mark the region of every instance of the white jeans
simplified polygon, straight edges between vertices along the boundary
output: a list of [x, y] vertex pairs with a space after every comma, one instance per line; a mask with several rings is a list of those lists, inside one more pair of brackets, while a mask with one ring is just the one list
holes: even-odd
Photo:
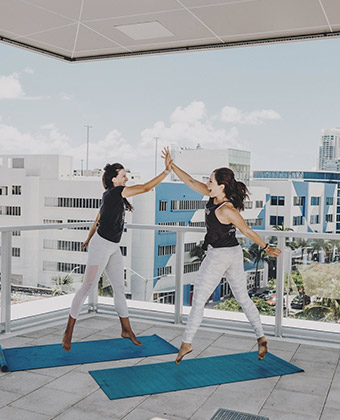
[[71, 305], [70, 314], [72, 318], [77, 319], [84, 301], [92, 289], [97, 286], [98, 282], [103, 271], [105, 270], [114, 292], [114, 304], [119, 317], [124, 318], [128, 317], [128, 310], [124, 290], [124, 270], [122, 257], [119, 243], [114, 243], [103, 238], [96, 232], [91, 239], [88, 250], [88, 256], [86, 268], [82, 285], [75, 295]]
[[264, 336], [258, 309], [250, 298], [247, 291], [246, 278], [244, 270], [243, 253], [241, 246], [218, 248], [214, 248], [209, 245], [207, 255], [203, 261], [198, 272], [198, 275], [194, 284], [194, 293], [192, 307], [187, 323], [183, 338], [183, 342], [192, 343], [193, 339], [202, 320], [206, 301], [213, 292], [219, 283], [222, 277], [226, 276], [234, 296], [242, 308], [253, 328], [257, 338]]

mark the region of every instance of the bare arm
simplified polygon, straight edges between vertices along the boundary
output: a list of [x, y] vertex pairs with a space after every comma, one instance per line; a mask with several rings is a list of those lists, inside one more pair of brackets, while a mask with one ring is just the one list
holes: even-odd
[[149, 191], [159, 184], [159, 183], [165, 179], [167, 175], [171, 172], [171, 162], [172, 162], [170, 154], [168, 151], [168, 148], [164, 148], [162, 152], [162, 157], [164, 160], [165, 170], [157, 176], [144, 184], [142, 184], [126, 187], [122, 191], [122, 197], [129, 197], [144, 193]]
[[206, 184], [203, 183], [193, 178], [187, 173], [172, 162], [171, 168], [180, 179], [188, 186], [192, 189], [204, 195], [208, 196], [209, 194], [209, 190]]
[[97, 224], [99, 220], [100, 216], [100, 212], [99, 211], [94, 222], [89, 231], [87, 239], [81, 244], [81, 248], [83, 248], [87, 247], [92, 237], [96, 231], [97, 229]]
[[162, 181], [166, 178], [170, 171], [168, 172], [163, 171], [163, 172], [159, 174], [159, 175], [147, 182], [143, 184], [139, 184], [131, 186], [126, 186], [122, 191], [122, 197], [126, 197], [125, 198], [129, 197], [148, 192], [156, 186]]
[[225, 205], [219, 209], [217, 216], [219, 220], [223, 223], [227, 224], [231, 223], [239, 229], [241, 233], [242, 233], [251, 240], [257, 244], [262, 248], [266, 247], [265, 252], [269, 255], [274, 257], [278, 257], [282, 251], [279, 248], [269, 247], [261, 237], [253, 230], [249, 227], [243, 218], [237, 210]]

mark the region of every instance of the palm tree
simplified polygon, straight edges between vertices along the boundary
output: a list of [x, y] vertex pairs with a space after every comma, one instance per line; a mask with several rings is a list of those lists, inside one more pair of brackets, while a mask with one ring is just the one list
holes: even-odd
[[262, 249], [258, 244], [254, 243], [251, 243], [253, 244], [249, 247], [248, 252], [250, 255], [252, 259], [252, 261], [255, 265], [255, 293], [259, 285], [259, 275], [258, 271], [259, 263], [261, 262], [265, 262], [269, 264], [270, 260], [270, 258], [266, 253], [262, 251]]
[[338, 251], [339, 253], [340, 247], [340, 241], [338, 240], [328, 240], [329, 247], [328, 254], [329, 258], [329, 262], [333, 262], [336, 261], [336, 251]]
[[192, 262], [192, 263], [197, 262], [202, 262], [206, 255], [206, 251], [202, 249], [202, 244], [198, 244], [192, 248], [189, 254], [190, 258], [195, 258]]
[[56, 296], [66, 294], [71, 292], [74, 291], [74, 287], [70, 285], [74, 282], [73, 281], [72, 277], [68, 274], [64, 276], [58, 275], [53, 276], [51, 280], [52, 282], [53, 287], [52, 292], [52, 296]]
[[251, 263], [253, 257], [248, 248], [242, 248], [243, 254], [243, 262], [246, 263]]
[[330, 244], [326, 241], [322, 239], [314, 239], [311, 244], [312, 250], [312, 254], [313, 256], [316, 252], [317, 260], [318, 262], [320, 259], [320, 252], [323, 251], [328, 252], [330, 248]]
[[297, 241], [297, 248], [301, 248], [301, 257], [303, 263], [304, 257], [304, 251], [307, 250], [310, 245], [310, 241], [303, 238], [299, 238]]

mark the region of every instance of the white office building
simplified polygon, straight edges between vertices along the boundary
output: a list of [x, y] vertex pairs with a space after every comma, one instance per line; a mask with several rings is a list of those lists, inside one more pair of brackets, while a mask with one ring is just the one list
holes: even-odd
[[[100, 171], [94, 171], [95, 176], [74, 176], [73, 169], [72, 157], [56, 155], [2, 155], [0, 159], [0, 225], [5, 226], [46, 224], [51, 223], [85, 222], [94, 220], [99, 210], [103, 189], [101, 180]], [[12, 240], [12, 283], [30, 286], [42, 286], [51, 287], [51, 279], [55, 276], [64, 276], [71, 272], [76, 288], [81, 280], [84, 272], [87, 258], [86, 251], [81, 250], [81, 243], [87, 238], [88, 228], [84, 228], [14, 232]], [[126, 266], [131, 267], [130, 256], [127, 249], [131, 249], [131, 232], [126, 232], [121, 243]], [[131, 223], [132, 217], [131, 212], [127, 212], [126, 220]], [[130, 273], [126, 273], [127, 288], [130, 289], [129, 281]], [[133, 182], [137, 176], [130, 174]]]

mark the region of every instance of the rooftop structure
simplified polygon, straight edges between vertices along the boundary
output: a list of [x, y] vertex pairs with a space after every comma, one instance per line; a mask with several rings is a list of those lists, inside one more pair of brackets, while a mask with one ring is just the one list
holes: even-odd
[[38, 0], [2, 0], [1, 5], [0, 28], [0, 41], [69, 61], [78, 61], [183, 51], [193, 51], [201, 49], [222, 48], [298, 40], [339, 36], [340, 24], [340, 12], [335, 2], [328, 0], [293, 1], [265, 0], [260, 1], [226, 0], [213, 1], [209, 0], [163, 0], [116, 2], [98, 0], [94, 3], [89, 0], [79, 1], [60, 0], [56, 2], [42, 2]]

